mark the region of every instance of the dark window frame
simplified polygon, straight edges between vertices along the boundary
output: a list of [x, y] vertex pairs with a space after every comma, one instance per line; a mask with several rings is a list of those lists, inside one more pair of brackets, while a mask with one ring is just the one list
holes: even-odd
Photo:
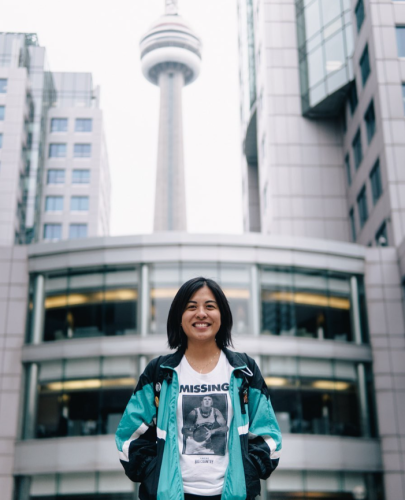
[[361, 136], [361, 128], [359, 127], [352, 141], [353, 154], [354, 158], [355, 166], [356, 170], [358, 170], [360, 166], [363, 159], [363, 154]]
[[364, 115], [364, 118], [366, 125], [367, 136], [368, 144], [370, 144], [375, 134], [376, 130], [376, 124], [375, 111], [373, 99], [372, 99]]
[[360, 228], [363, 229], [368, 219], [369, 215], [367, 201], [367, 193], [366, 184], [364, 184], [360, 190], [359, 194], [357, 196], [357, 200], [358, 212], [359, 216]]
[[366, 84], [368, 79], [371, 72], [370, 58], [369, 55], [368, 44], [366, 44], [359, 61], [361, 72], [363, 88]]
[[369, 175], [371, 187], [372, 191], [373, 205], [377, 205], [376, 204], [382, 195], [383, 191], [381, 176], [381, 172], [379, 158], [375, 163]]
[[356, 23], [357, 27], [357, 32], [359, 33], [363, 24], [365, 17], [364, 4], [363, 0], [359, 0], [355, 8]]

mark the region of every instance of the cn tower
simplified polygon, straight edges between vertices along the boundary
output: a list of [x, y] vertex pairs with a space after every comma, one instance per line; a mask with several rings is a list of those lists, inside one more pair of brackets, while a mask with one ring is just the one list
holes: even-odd
[[201, 44], [200, 40], [190, 27], [178, 13], [177, 1], [165, 0], [165, 14], [156, 21], [142, 38], [140, 42], [142, 69], [144, 76], [152, 83], [160, 87], [160, 108], [158, 150], [157, 166], [154, 223], [154, 231], [187, 231], [183, 144], [182, 107], [182, 87], [191, 83], [198, 77], [201, 63]]

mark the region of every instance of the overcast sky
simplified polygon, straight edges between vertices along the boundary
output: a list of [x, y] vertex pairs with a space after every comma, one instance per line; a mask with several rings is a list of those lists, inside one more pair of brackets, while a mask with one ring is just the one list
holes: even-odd
[[[2, 0], [2, 14], [0, 20], [0, 31], [37, 33], [41, 45], [46, 47], [51, 71], [92, 71], [95, 85], [101, 85], [101, 106], [103, 110], [112, 181], [111, 235], [117, 235], [152, 232], [158, 122], [159, 90], [142, 77], [139, 58], [139, 39], [155, 19], [164, 12], [164, 0]], [[242, 231], [238, 73], [236, 0], [179, 0], [180, 12], [200, 36], [203, 43], [203, 64], [199, 79], [184, 89], [183, 108], [188, 224], [190, 232], [236, 233]]]

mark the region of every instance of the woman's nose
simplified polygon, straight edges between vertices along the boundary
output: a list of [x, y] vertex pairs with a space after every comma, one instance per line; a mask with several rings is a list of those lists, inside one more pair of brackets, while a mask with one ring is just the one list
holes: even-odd
[[199, 307], [201, 308], [198, 308], [197, 312], [197, 316], [200, 317], [206, 317], [207, 315], [205, 310], [204, 307]]

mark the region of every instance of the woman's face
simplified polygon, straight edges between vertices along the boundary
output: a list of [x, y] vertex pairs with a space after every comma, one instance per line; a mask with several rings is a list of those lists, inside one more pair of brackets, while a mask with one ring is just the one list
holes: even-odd
[[182, 316], [182, 321], [181, 325], [185, 334], [188, 338], [188, 342], [199, 342], [203, 343], [210, 342], [215, 342], [215, 337], [221, 326], [221, 316], [219, 308], [214, 295], [207, 286], [203, 286], [192, 295], [187, 304]]

